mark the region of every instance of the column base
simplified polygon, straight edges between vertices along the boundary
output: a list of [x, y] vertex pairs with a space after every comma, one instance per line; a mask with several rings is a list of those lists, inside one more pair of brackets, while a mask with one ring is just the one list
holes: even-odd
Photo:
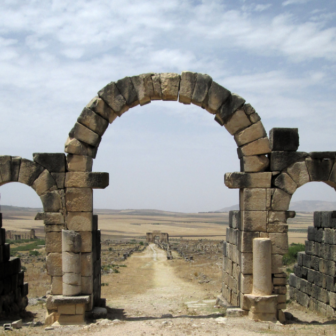
[[250, 319], [256, 320], [265, 321], [277, 322], [277, 305], [278, 295], [259, 296], [251, 294], [245, 295], [248, 300], [250, 304], [250, 310], [248, 315]]

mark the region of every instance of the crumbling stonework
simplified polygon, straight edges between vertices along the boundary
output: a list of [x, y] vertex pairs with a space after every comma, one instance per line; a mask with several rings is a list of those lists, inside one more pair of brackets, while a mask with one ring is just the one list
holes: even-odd
[[149, 243], [156, 243], [154, 242], [163, 243], [169, 243], [169, 235], [168, 233], [164, 233], [160, 231], [156, 230], [158, 231], [148, 232], [146, 234], [146, 242]]
[[[269, 139], [256, 110], [242, 98], [218, 84], [208, 75], [184, 71], [181, 75], [172, 73], [150, 73], [129, 77], [107, 84], [84, 108], [70, 132], [65, 144], [65, 153], [34, 153], [32, 161], [19, 157], [4, 155], [0, 157], [0, 185], [10, 182], [20, 182], [32, 187], [40, 197], [44, 211], [43, 217], [46, 230], [47, 269], [51, 279], [51, 291], [47, 303], [48, 316], [46, 320], [49, 324], [57, 320], [61, 323], [83, 323], [83, 317], [74, 317], [73, 311], [81, 310], [84, 305], [86, 311], [91, 311], [94, 306], [100, 306], [105, 303], [100, 297], [100, 278], [101, 272], [100, 249], [100, 232], [97, 227], [97, 218], [93, 214], [93, 189], [108, 187], [108, 173], [92, 172], [92, 165], [103, 135], [109, 124], [135, 106], [144, 105], [159, 99], [197, 105], [214, 115], [214, 120], [232, 135], [238, 147], [237, 151], [240, 162], [240, 172], [224, 174], [226, 187], [240, 189], [239, 199], [240, 211], [230, 213], [230, 226], [227, 231], [227, 240], [223, 247], [224, 263], [222, 294], [229, 303], [249, 312], [251, 306], [248, 301], [248, 295], [252, 293], [253, 279], [253, 239], [258, 238], [270, 238], [272, 245], [271, 254], [272, 294], [277, 300], [277, 315], [280, 319], [285, 306], [286, 280], [281, 259], [288, 249], [287, 218], [296, 215], [288, 210], [291, 197], [297, 188], [310, 181], [322, 181], [336, 188], [336, 152], [320, 152], [306, 153], [297, 151], [299, 144], [298, 130], [290, 128], [276, 128], [271, 130]], [[77, 271], [77, 294], [72, 301], [65, 294], [63, 284], [70, 281], [64, 274], [63, 264], [69, 251], [62, 250], [62, 230], [72, 230], [81, 236], [81, 285]], [[260, 303], [254, 302], [253, 308]]]
[[6, 239], [12, 240], [31, 239], [36, 239], [35, 232], [35, 231], [36, 230], [32, 229], [27, 232], [28, 231], [19, 231], [7, 230], [6, 233]]

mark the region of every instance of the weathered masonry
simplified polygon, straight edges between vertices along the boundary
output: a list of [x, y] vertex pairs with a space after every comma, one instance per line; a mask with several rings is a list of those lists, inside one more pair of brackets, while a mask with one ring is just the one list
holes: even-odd
[[[282, 266], [282, 258], [288, 247], [286, 219], [295, 214], [287, 211], [291, 197], [297, 188], [310, 181], [323, 181], [335, 188], [336, 180], [335, 153], [309, 153], [298, 152], [299, 138], [297, 129], [272, 129], [268, 138], [257, 111], [241, 97], [231, 92], [214, 81], [208, 75], [184, 71], [181, 75], [172, 73], [150, 73], [126, 78], [107, 84], [84, 108], [70, 132], [65, 144], [65, 153], [34, 153], [32, 161], [20, 157], [4, 155], [0, 157], [0, 185], [10, 182], [20, 182], [32, 187], [40, 197], [45, 212], [38, 217], [44, 219], [46, 235], [47, 269], [51, 279], [51, 287], [47, 302], [47, 322], [58, 321], [62, 324], [84, 323], [85, 313], [105, 304], [100, 295], [100, 234], [97, 216], [93, 215], [93, 188], [107, 188], [109, 182], [108, 173], [92, 172], [92, 165], [102, 138], [109, 124], [133, 107], [147, 104], [154, 100], [178, 101], [184, 104], [194, 104], [213, 114], [216, 122], [231, 134], [236, 142], [241, 171], [224, 175], [226, 187], [240, 189], [240, 212], [230, 212], [230, 227], [227, 232], [227, 242], [224, 247], [224, 281], [222, 291], [224, 298], [233, 305], [239, 306], [253, 317], [272, 320], [280, 316], [285, 305], [286, 281]], [[12, 262], [7, 254], [1, 254], [0, 267]], [[255, 270], [260, 270], [260, 263], [264, 263], [263, 278], [258, 277]], [[70, 263], [76, 263], [77, 267], [69, 268]]]
[[156, 242], [161, 243], [168, 243], [169, 241], [169, 235], [168, 233], [164, 233], [158, 230], [151, 232], [147, 232], [146, 235], [146, 240], [148, 243], [152, 243]]

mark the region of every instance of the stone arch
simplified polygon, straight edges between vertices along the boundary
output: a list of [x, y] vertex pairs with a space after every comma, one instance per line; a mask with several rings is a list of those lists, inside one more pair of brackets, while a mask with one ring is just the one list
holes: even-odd
[[[127, 77], [108, 84], [98, 92], [98, 96], [93, 98], [83, 110], [70, 132], [65, 144], [65, 152], [74, 155], [82, 155], [95, 159], [101, 139], [109, 124], [128, 110], [138, 105], [144, 105], [156, 100], [171, 101], [178, 101], [184, 104], [193, 104], [199, 106], [215, 116], [215, 120], [222, 126], [226, 128], [229, 133], [233, 135], [238, 147], [238, 155], [241, 160], [241, 169], [245, 172], [254, 172], [265, 171], [268, 167], [269, 161], [265, 154], [270, 153], [270, 146], [268, 137], [259, 116], [250, 104], [246, 104], [243, 98], [231, 92], [214, 81], [209, 75], [185, 71], [181, 75], [173, 73], [149, 73], [131, 77]], [[70, 156], [69, 160], [76, 160]], [[87, 169], [91, 163], [87, 163]], [[83, 170], [85, 165], [83, 161]]]

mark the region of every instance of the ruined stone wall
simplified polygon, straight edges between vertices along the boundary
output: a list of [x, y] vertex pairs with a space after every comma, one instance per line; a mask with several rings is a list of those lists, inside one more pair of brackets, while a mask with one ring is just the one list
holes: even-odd
[[294, 273], [290, 274], [289, 281], [289, 288], [290, 298], [305, 307], [319, 312], [330, 317], [334, 317], [336, 312], [336, 289], [335, 285], [336, 275], [336, 211], [330, 212], [324, 211], [322, 212], [314, 212], [314, 226], [308, 228], [308, 239], [305, 243], [305, 252], [298, 252], [297, 262], [294, 267]]
[[35, 232], [34, 228], [33, 230], [32, 228], [29, 232], [23, 231], [19, 231], [7, 230], [6, 233], [6, 239], [14, 240], [29, 239], [36, 239]]

